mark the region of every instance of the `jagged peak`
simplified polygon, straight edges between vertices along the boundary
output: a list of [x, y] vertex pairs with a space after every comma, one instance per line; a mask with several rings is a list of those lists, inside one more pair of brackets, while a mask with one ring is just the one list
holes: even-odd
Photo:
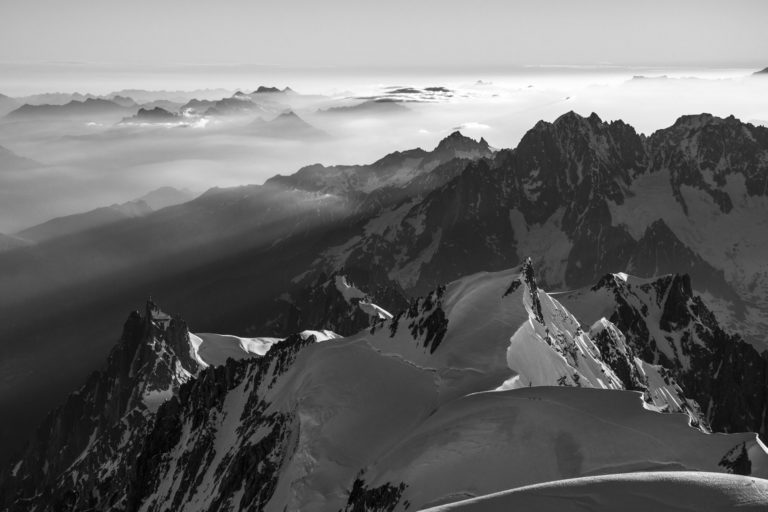
[[539, 323], [544, 324], [544, 320], [541, 303], [538, 294], [539, 289], [536, 280], [536, 275], [534, 266], [531, 257], [526, 257], [519, 267], [520, 271], [517, 277], [510, 283], [502, 297], [503, 298], [512, 294], [523, 285], [525, 285], [524, 289], [528, 291], [530, 299], [530, 313]]
[[291, 109], [287, 109], [279, 114], [276, 118], [289, 119], [302, 119]]
[[470, 151], [486, 151], [490, 149], [488, 144], [483, 137], [478, 141], [462, 134], [460, 131], [456, 130], [446, 137], [441, 140], [435, 148], [434, 152], [439, 152], [451, 150]]
[[456, 130], [452, 132], [452, 133], [445, 137], [439, 142], [437, 147], [444, 144], [449, 144], [455, 141], [462, 141], [469, 138], [462, 135], [460, 131]]
[[262, 85], [257, 88], [254, 92], [254, 94], [271, 93], [277, 93], [281, 92], [279, 88], [275, 87], [268, 86], [264, 86]]
[[408, 329], [413, 339], [431, 353], [435, 351], [441, 343], [447, 331], [448, 321], [443, 308], [443, 300], [446, 289], [446, 285], [441, 285], [425, 296], [412, 299], [407, 309], [401, 311], [388, 320], [388, 324], [390, 337], [394, 337], [398, 331], [400, 324], [404, 322], [405, 326], [401, 329]]
[[674, 123], [670, 128], [675, 129], [697, 130], [709, 126], [735, 126], [746, 125], [741, 120], [732, 115], [722, 118], [709, 113], [705, 113], [685, 115], [678, 117]]
[[151, 296], [146, 301], [145, 309], [146, 313], [146, 318], [150, 320], [162, 322], [170, 321], [172, 316], [162, 311], [160, 307], [153, 300]]
[[589, 332], [590, 336], [603, 331], [606, 331], [613, 335], [619, 335], [620, 332], [616, 326], [605, 317], [601, 317], [593, 323], [590, 327]]
[[607, 273], [597, 281], [591, 288], [592, 292], [603, 288], [616, 291], [630, 287], [637, 286], [662, 286], [665, 290], [670, 283], [681, 282], [691, 291], [690, 295], [693, 296], [692, 288], [690, 282], [690, 275], [683, 273], [676, 273], [662, 274], [651, 277], [640, 277], [628, 274], [624, 272]]
[[551, 125], [556, 126], [566, 125], [566, 126], [578, 124], [588, 123], [592, 125], [599, 125], [604, 124], [603, 120], [593, 111], [589, 116], [583, 116], [572, 110], [558, 117]]
[[[541, 120], [525, 133], [518, 145], [514, 150], [516, 153], [530, 151], [538, 152], [542, 150], [541, 145], [545, 140], [554, 139], [557, 143], [564, 144], [568, 141], [581, 147], [586, 144], [598, 155], [603, 155], [613, 149], [617, 150], [617, 155], [626, 156], [619, 148], [619, 141], [625, 142], [637, 151], [642, 152], [642, 142], [634, 128], [619, 120], [610, 122], [604, 121], [594, 112], [585, 117], [573, 111], [569, 111], [559, 117], [552, 122]], [[626, 164], [632, 165], [630, 161]]]

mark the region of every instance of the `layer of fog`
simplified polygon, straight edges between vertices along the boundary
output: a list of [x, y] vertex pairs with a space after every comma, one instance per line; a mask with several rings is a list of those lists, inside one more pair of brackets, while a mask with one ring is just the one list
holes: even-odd
[[[474, 138], [484, 137], [496, 148], [514, 147], [527, 130], [540, 120], [551, 121], [571, 109], [585, 116], [595, 111], [603, 120], [623, 119], [645, 134], [672, 124], [679, 115], [707, 112], [720, 116], [734, 115], [746, 122], [765, 123], [768, 118], [767, 79], [749, 76], [746, 70], [724, 76], [699, 74], [698, 78], [674, 76], [632, 79], [630, 73], [544, 72], [533, 71], [509, 76], [452, 76], [428, 78], [422, 75], [391, 77], [388, 82], [358, 76], [347, 82], [340, 76], [337, 87], [306, 91], [329, 93], [325, 99], [292, 105], [300, 117], [330, 137], [307, 140], [264, 137], [246, 128], [251, 119], [216, 119], [183, 128], [163, 125], [117, 126], [119, 118], [8, 121], [0, 118], [0, 145], [19, 155], [37, 161], [42, 165], [22, 169], [0, 162], [0, 232], [11, 233], [51, 218], [133, 199], [164, 185], [201, 192], [209, 188], [259, 183], [273, 175], [290, 173], [308, 164], [351, 164], [371, 162], [392, 151], [418, 147], [432, 149], [440, 139], [457, 129]], [[318, 109], [358, 103], [362, 97], [383, 97], [393, 87], [430, 87], [447, 87], [452, 92], [427, 102], [406, 102], [407, 112], [399, 114], [348, 113], [336, 115], [318, 114]], [[196, 89], [198, 84], [190, 83], [188, 89]]]

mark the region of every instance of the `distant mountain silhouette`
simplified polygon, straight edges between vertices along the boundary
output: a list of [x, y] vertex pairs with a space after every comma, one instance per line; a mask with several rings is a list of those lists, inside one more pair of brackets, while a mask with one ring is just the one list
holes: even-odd
[[180, 119], [182, 116], [160, 107], [155, 107], [151, 109], [140, 108], [136, 114], [132, 116], [124, 118], [121, 122], [124, 123], [134, 123], [132, 122], [147, 123], [168, 122]]
[[763, 69], [752, 74], [757, 75], [768, 75], [768, 67], [767, 67]]
[[131, 218], [141, 217], [160, 209], [185, 202], [192, 199], [194, 195], [188, 191], [181, 191], [171, 187], [162, 187], [134, 200], [119, 204], [94, 209], [87, 212], [55, 218], [17, 233], [17, 236], [29, 241], [38, 242], [75, 234], [94, 228], [103, 227], [118, 221]]
[[282, 91], [276, 87], [259, 86], [256, 91], [253, 92], [257, 94], [266, 93], [278, 93]]
[[252, 101], [249, 96], [242, 93], [236, 94], [231, 97], [215, 100], [201, 100], [195, 99], [191, 100], [181, 107], [181, 111], [192, 111], [193, 113], [208, 116], [247, 115], [258, 114], [269, 114], [268, 110], [261, 105]]
[[282, 90], [276, 87], [264, 86], [260, 86], [251, 94], [282, 94], [295, 93], [290, 87], [286, 87], [282, 89]]
[[131, 98], [127, 96], [115, 95], [110, 98], [107, 98], [111, 101], [121, 106], [128, 108], [132, 108], [138, 106], [136, 102]]
[[203, 100], [215, 100], [232, 94], [232, 91], [224, 89], [206, 89], [184, 90], [155, 90], [133, 89], [122, 89], [122, 90], [110, 92], [106, 97], [121, 96], [129, 97], [140, 104], [144, 104], [163, 101], [176, 103], [180, 105], [186, 103], [192, 99], [197, 98]]
[[6, 115], [6, 118], [13, 119], [28, 119], [58, 117], [71, 117], [116, 114], [120, 114], [129, 110], [127, 108], [109, 100], [89, 98], [83, 101], [73, 100], [63, 105], [53, 105], [49, 104], [37, 105], [25, 104]]
[[328, 137], [327, 133], [313, 126], [305, 121], [291, 110], [282, 113], [275, 118], [269, 121], [264, 121], [261, 117], [249, 125], [249, 130], [253, 133], [260, 136], [290, 139], [302, 139], [319, 138]]
[[96, 96], [90, 93], [84, 94], [76, 92], [72, 93], [67, 93], [56, 92], [52, 93], [45, 93], [32, 95], [16, 98], [19, 102], [19, 105], [25, 104], [36, 105], [42, 105], [46, 104], [53, 105], [63, 105], [72, 101], [83, 101], [90, 98], [96, 98]]
[[372, 115], [391, 114], [401, 114], [411, 111], [399, 102], [393, 100], [383, 99], [376, 100], [368, 100], [358, 104], [349, 106], [343, 106], [333, 107], [318, 111], [319, 114], [333, 115], [340, 114], [368, 114]]
[[170, 112], [178, 112], [183, 104], [182, 102], [176, 102], [168, 100], [161, 99], [141, 104], [141, 107], [145, 109], [152, 109], [158, 107]]

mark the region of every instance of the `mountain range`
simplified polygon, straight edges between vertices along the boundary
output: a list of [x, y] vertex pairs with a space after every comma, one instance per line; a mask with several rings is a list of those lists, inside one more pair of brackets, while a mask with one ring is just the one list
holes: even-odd
[[37, 243], [54, 238], [68, 236], [112, 224], [121, 220], [145, 216], [152, 212], [171, 206], [189, 201], [195, 195], [185, 190], [180, 190], [170, 187], [161, 187], [137, 199], [123, 203], [99, 208], [87, 212], [55, 218], [38, 225], [30, 227], [16, 233], [17, 238], [27, 241]]
[[[3, 503], [20, 510], [35, 503], [82, 509], [160, 510], [169, 502], [177, 510], [217, 510], [236, 505], [257, 510], [402, 510], [432, 507], [557, 479], [672, 469], [764, 475], [766, 451], [753, 433], [768, 434], [768, 355], [765, 338], [768, 273], [763, 251], [768, 244], [768, 129], [705, 114], [684, 117], [646, 137], [625, 123], [569, 112], [551, 123], [538, 122], [513, 149], [499, 149], [453, 132], [429, 152], [419, 148], [392, 153], [368, 165], [310, 166], [258, 185], [212, 190], [189, 202], [0, 254], [0, 331], [7, 370], [0, 398], [5, 411], [20, 410], [19, 387], [36, 400], [37, 410], [4, 428], [5, 452], [45, 411], [65, 399], [3, 475]], [[65, 397], [105, 355], [127, 300], [138, 302], [150, 291], [187, 319], [163, 314], [154, 304], [131, 314], [103, 372], [92, 375], [78, 393]], [[234, 332], [249, 338], [195, 333]], [[46, 311], [45, 326], [32, 311]]]
[[[398, 510], [419, 509], [560, 479], [648, 471], [688, 470], [767, 477], [768, 453], [755, 434], [712, 435], [699, 407], [662, 367], [635, 355], [617, 326], [603, 316], [589, 332], [556, 298], [540, 289], [529, 259], [519, 267], [499, 272], [474, 274], [435, 289], [394, 316], [374, 308], [369, 327], [345, 339], [327, 331], [305, 331], [281, 339], [213, 337], [213, 348], [200, 350], [213, 336], [191, 334], [185, 321], [148, 302], [144, 312], [131, 312], [105, 367], [47, 417], [24, 452], [5, 470], [0, 501], [10, 510], [164, 510], [170, 505], [176, 510]], [[350, 301], [360, 291], [343, 279], [337, 285]], [[624, 275], [611, 277], [633, 283], [636, 279]], [[675, 297], [678, 309], [687, 299]]]
[[82, 101], [74, 100], [62, 105], [52, 104], [43, 104], [39, 105], [25, 104], [10, 112], [5, 117], [13, 120], [22, 119], [41, 119], [62, 116], [69, 118], [83, 116], [93, 116], [118, 115], [125, 112], [130, 108], [111, 100], [96, 98], [87, 98]]
[[388, 98], [378, 98], [365, 100], [352, 105], [344, 105], [331, 107], [319, 111], [320, 114], [327, 115], [347, 115], [354, 114], [377, 115], [402, 114], [411, 111], [399, 102]]

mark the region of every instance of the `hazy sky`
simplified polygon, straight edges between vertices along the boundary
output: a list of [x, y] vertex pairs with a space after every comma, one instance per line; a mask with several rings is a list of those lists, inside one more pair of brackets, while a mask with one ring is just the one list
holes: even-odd
[[768, 65], [768, 31], [764, 27], [768, 14], [768, 2], [761, 0], [660, 0], [630, 1], [608, 0], [548, 0], [524, 1], [502, 0], [398, 0], [378, 1], [352, 0], [232, 0], [210, 1], [168, 0], [0, 0], [0, 62], [33, 63], [56, 61], [145, 65], [233, 63], [297, 66], [399, 66], [480, 67], [537, 64], [699, 65], [738, 66]]

